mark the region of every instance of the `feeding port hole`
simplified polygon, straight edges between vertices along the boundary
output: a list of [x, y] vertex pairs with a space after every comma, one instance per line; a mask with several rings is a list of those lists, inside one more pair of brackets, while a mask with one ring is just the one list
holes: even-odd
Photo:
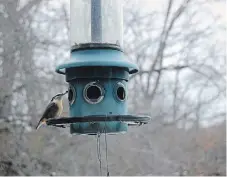
[[88, 103], [92, 104], [96, 104], [102, 101], [104, 97], [104, 91], [102, 87], [94, 82], [87, 84], [84, 89], [84, 98]]
[[119, 87], [117, 90], [117, 94], [118, 98], [122, 101], [125, 100], [125, 89], [123, 87]]
[[125, 87], [122, 83], [118, 82], [120, 83], [117, 83], [116, 88], [116, 93], [115, 91], [116, 97], [117, 99], [121, 101], [124, 101], [126, 98], [126, 92]]
[[73, 104], [75, 100], [76, 96], [76, 92], [74, 88], [71, 86], [70, 85], [68, 92], [68, 99], [70, 104]]

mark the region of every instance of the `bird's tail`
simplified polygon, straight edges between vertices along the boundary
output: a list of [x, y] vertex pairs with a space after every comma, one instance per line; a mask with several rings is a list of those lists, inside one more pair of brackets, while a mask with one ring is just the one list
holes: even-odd
[[37, 124], [36, 129], [39, 129], [42, 125], [46, 124], [46, 121], [42, 120], [43, 121], [39, 121], [38, 126]]

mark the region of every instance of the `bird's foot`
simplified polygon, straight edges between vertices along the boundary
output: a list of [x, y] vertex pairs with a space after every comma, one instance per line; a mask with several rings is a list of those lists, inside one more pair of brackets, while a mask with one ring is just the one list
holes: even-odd
[[64, 125], [53, 125], [56, 127], [62, 128], [66, 128], [66, 126]]

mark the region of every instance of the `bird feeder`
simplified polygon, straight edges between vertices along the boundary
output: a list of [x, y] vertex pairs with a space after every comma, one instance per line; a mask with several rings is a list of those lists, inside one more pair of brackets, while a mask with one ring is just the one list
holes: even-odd
[[129, 115], [127, 111], [127, 101], [128, 95], [127, 84], [129, 80], [129, 76], [139, 71], [136, 65], [127, 60], [122, 49], [123, 45], [122, 38], [122, 11], [121, 0], [70, 0], [70, 29], [71, 51], [71, 55], [70, 59], [56, 68], [56, 73], [64, 74], [69, 85], [68, 99], [70, 107], [70, 114], [68, 118], [63, 118], [48, 120], [47, 125], [70, 124], [70, 132], [73, 134], [86, 134], [93, 135], [104, 132], [110, 134], [114, 133], [126, 132], [131, 121], [140, 125], [148, 122], [150, 118], [146, 116]]

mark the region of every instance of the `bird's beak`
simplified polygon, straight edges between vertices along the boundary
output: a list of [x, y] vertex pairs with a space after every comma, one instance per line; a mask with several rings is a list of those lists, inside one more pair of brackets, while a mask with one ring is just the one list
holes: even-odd
[[66, 92], [61, 95], [64, 95], [68, 93], [68, 89]]

